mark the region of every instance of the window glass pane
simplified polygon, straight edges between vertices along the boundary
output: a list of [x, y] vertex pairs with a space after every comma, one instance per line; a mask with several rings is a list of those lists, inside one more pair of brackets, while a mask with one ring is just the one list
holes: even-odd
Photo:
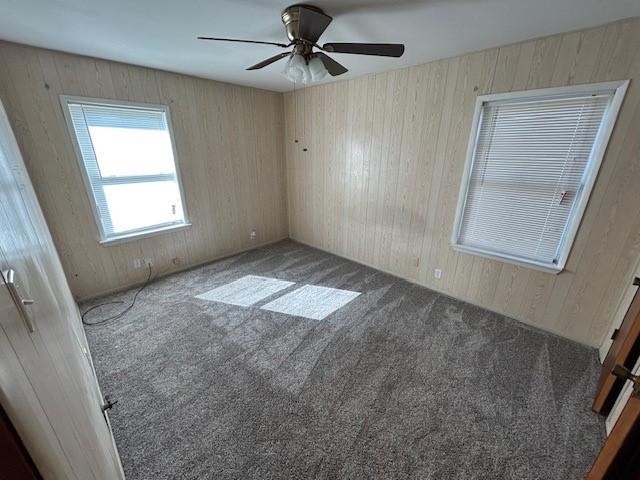
[[170, 136], [167, 130], [138, 129], [132, 128], [93, 126], [89, 125], [89, 130], [100, 173], [104, 177], [142, 175], [175, 173], [174, 161]]
[[173, 181], [160, 181], [158, 182], [150, 182], [126, 184], [104, 185], [104, 191], [114, 233], [116, 234], [151, 226], [182, 221], [183, 215], [180, 194], [177, 183]]
[[70, 99], [64, 103], [75, 134], [76, 144], [81, 154], [82, 166], [91, 185], [90, 191], [105, 239], [129, 232], [143, 233], [158, 226], [184, 223], [184, 215], [167, 115], [164, 109], [155, 106], [115, 105], [111, 102], [103, 104], [90, 98], [85, 102]]

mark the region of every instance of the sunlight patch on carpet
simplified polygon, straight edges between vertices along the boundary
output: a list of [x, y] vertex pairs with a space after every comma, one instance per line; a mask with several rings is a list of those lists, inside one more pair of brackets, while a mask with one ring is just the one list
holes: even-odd
[[360, 295], [360, 293], [351, 291], [318, 286], [310, 285], [306, 285], [298, 289], [282, 296], [260, 307], [265, 310], [303, 317], [316, 320], [321, 320], [347, 304]]
[[235, 281], [221, 286], [196, 296], [199, 299], [218, 302], [245, 307], [250, 306], [276, 293], [289, 287], [295, 283], [271, 278], [252, 275], [247, 275]]

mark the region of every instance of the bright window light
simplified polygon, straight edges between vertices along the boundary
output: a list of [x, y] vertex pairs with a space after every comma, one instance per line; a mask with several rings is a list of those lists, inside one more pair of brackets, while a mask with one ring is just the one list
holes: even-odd
[[167, 108], [163, 106], [140, 105], [111, 101], [62, 96], [61, 100], [72, 134], [100, 232], [102, 241], [133, 237], [182, 226], [187, 224], [181, 187], [175, 159]]
[[481, 96], [477, 100], [466, 163], [452, 235], [452, 245], [457, 250], [557, 273], [564, 268], [625, 93], [628, 82], [610, 82], [598, 84], [555, 88]]

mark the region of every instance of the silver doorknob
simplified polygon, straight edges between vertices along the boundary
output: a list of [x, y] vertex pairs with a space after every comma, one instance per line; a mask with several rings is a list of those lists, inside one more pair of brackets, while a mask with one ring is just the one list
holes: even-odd
[[23, 297], [24, 290], [20, 286], [16, 277], [16, 272], [12, 269], [8, 269], [2, 273], [6, 285], [26, 328], [31, 334], [35, 331], [34, 325], [30, 316], [30, 312], [24, 307], [35, 303], [33, 299]]

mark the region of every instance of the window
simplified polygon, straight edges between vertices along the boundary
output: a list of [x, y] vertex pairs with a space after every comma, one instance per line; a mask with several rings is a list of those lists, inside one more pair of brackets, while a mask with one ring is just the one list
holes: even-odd
[[453, 247], [458, 250], [558, 273], [563, 269], [593, 185], [628, 82], [610, 82], [602, 84], [546, 89], [478, 97], [452, 238]]
[[70, 128], [103, 243], [162, 231], [188, 225], [186, 218], [180, 180], [176, 164], [167, 107], [63, 96], [61, 100], [66, 118]]

